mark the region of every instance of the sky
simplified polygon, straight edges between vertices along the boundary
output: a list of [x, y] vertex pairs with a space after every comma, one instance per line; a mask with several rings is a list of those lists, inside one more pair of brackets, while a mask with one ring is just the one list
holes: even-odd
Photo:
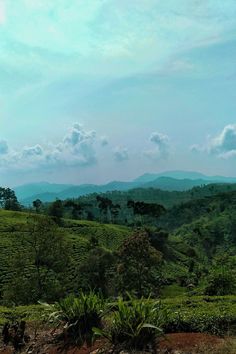
[[56, 183], [105, 183], [112, 180], [130, 180], [146, 172], [161, 172], [167, 170], [194, 170], [210, 175], [236, 176], [236, 0], [41, 0], [0, 0], [0, 185], [13, 186], [31, 182], [46, 181]]

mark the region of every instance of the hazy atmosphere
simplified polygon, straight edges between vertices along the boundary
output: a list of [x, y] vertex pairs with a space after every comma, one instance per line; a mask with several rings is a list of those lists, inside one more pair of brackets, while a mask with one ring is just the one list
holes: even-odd
[[160, 172], [166, 170], [192, 170], [214, 175], [236, 176], [236, 125], [235, 120], [236, 101], [235, 97], [236, 85], [236, 0], [219, 1], [215, 0], [69, 0], [0, 0], [0, 184], [13, 186], [28, 182], [44, 181], [66, 183], [103, 183], [113, 180], [130, 180], [146, 172]]
[[145, 354], [236, 354], [236, 0], [0, 0], [0, 354]]

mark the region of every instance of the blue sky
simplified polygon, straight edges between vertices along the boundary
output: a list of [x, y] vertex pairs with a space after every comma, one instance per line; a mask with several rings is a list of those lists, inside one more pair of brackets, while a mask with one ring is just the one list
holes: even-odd
[[196, 170], [209, 174], [236, 175], [236, 0], [230, 0], [23, 0], [0, 0], [0, 183], [13, 185], [42, 180], [67, 183], [103, 183], [114, 179], [129, 180], [145, 172], [155, 172], [174, 169]]

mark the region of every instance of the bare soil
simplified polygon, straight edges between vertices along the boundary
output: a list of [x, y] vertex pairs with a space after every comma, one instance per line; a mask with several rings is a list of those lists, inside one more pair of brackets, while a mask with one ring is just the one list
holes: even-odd
[[[229, 354], [219, 349], [224, 346], [227, 339], [220, 338], [218, 337], [200, 333], [175, 333], [171, 334], [167, 334], [160, 342], [156, 353], [165, 354], [193, 354], [218, 353]], [[82, 348], [74, 347], [69, 348], [55, 342], [56, 333], [48, 331], [40, 331], [39, 333], [32, 335], [30, 341], [21, 352], [23, 354], [86, 354], [95, 353], [99, 351], [98, 349], [108, 348], [106, 341], [102, 340], [97, 340], [93, 346], [93, 347], [88, 348], [84, 345]], [[15, 354], [13, 347], [0, 344], [0, 354]], [[109, 349], [106, 350], [102, 353], [109, 353]], [[229, 353], [236, 354], [233, 351]], [[129, 354], [125, 352], [122, 354]]]

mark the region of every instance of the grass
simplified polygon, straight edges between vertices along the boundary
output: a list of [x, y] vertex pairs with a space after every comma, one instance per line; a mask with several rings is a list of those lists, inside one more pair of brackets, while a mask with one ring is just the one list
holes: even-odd
[[0, 306], [0, 324], [1, 326], [5, 324], [7, 322], [13, 322], [17, 321], [22, 320], [29, 322], [42, 321], [44, 317], [45, 313], [45, 307], [42, 305], [31, 305], [29, 306], [25, 306], [11, 307], [11, 308], [3, 306]]
[[164, 299], [169, 298], [173, 298], [186, 295], [187, 291], [187, 288], [181, 286], [177, 284], [174, 284], [166, 286], [161, 290], [161, 297]]

